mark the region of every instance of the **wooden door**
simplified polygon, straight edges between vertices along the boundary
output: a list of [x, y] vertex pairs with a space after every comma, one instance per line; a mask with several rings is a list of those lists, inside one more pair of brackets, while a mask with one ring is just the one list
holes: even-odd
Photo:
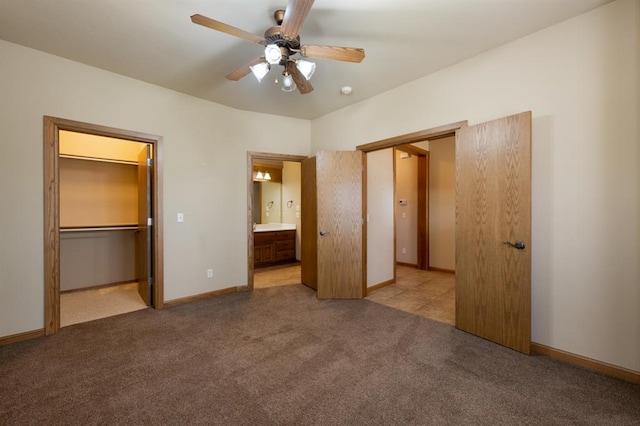
[[141, 151], [138, 156], [138, 229], [136, 245], [136, 277], [138, 281], [138, 292], [145, 303], [149, 306], [153, 303], [152, 296], [152, 241], [151, 226], [152, 226], [151, 215], [151, 147], [147, 144]]
[[337, 152], [319, 151], [316, 157], [317, 225], [317, 296], [321, 299], [339, 299], [362, 298], [364, 294], [363, 267], [363, 212], [362, 208], [363, 180], [363, 159], [361, 151], [347, 151]]
[[456, 327], [463, 330], [524, 353], [530, 354], [531, 323], [531, 112], [520, 114], [477, 125], [458, 129], [456, 136]]

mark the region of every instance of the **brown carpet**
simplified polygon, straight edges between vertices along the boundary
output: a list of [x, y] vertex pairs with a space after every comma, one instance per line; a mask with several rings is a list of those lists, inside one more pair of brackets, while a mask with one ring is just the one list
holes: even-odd
[[538, 356], [528, 357], [438, 323], [365, 300], [349, 301], [317, 301], [314, 292], [298, 284], [234, 294], [158, 311], [146, 310], [63, 328], [57, 335], [0, 347], [0, 425], [35, 424], [147, 424], [408, 425], [412, 424], [537, 425], [640, 425], [640, 387]]

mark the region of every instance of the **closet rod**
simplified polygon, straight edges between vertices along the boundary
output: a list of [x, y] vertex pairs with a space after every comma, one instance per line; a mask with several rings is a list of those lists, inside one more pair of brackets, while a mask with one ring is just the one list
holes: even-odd
[[72, 227], [60, 228], [60, 233], [75, 232], [87, 232], [102, 231], [125, 230], [138, 230], [138, 225], [128, 225], [126, 226], [117, 226], [95, 227]]
[[90, 157], [71, 155], [65, 154], [60, 154], [59, 157], [62, 158], [80, 160], [92, 161], [112, 163], [120, 164], [133, 165], [137, 166], [139, 164], [134, 161], [122, 160], [108, 159], [104, 158]]

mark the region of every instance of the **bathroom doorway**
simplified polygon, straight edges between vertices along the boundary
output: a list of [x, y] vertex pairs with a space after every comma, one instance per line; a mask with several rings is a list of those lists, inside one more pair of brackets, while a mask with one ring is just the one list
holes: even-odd
[[261, 288], [271, 286], [291, 284], [293, 279], [299, 283], [301, 254], [301, 221], [300, 198], [301, 194], [300, 163], [308, 157], [284, 154], [247, 152], [247, 180], [248, 208], [247, 222], [248, 244], [248, 288], [253, 290], [255, 282]]

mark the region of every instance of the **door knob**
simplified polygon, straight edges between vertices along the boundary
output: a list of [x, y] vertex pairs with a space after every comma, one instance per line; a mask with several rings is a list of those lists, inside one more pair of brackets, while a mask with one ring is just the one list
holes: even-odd
[[321, 231], [319, 232], [320, 236], [324, 236], [329, 234], [329, 232], [325, 231]]
[[524, 250], [526, 247], [524, 241], [516, 241], [515, 243], [507, 242], [509, 241], [503, 243], [506, 245], [509, 245], [519, 250]]

